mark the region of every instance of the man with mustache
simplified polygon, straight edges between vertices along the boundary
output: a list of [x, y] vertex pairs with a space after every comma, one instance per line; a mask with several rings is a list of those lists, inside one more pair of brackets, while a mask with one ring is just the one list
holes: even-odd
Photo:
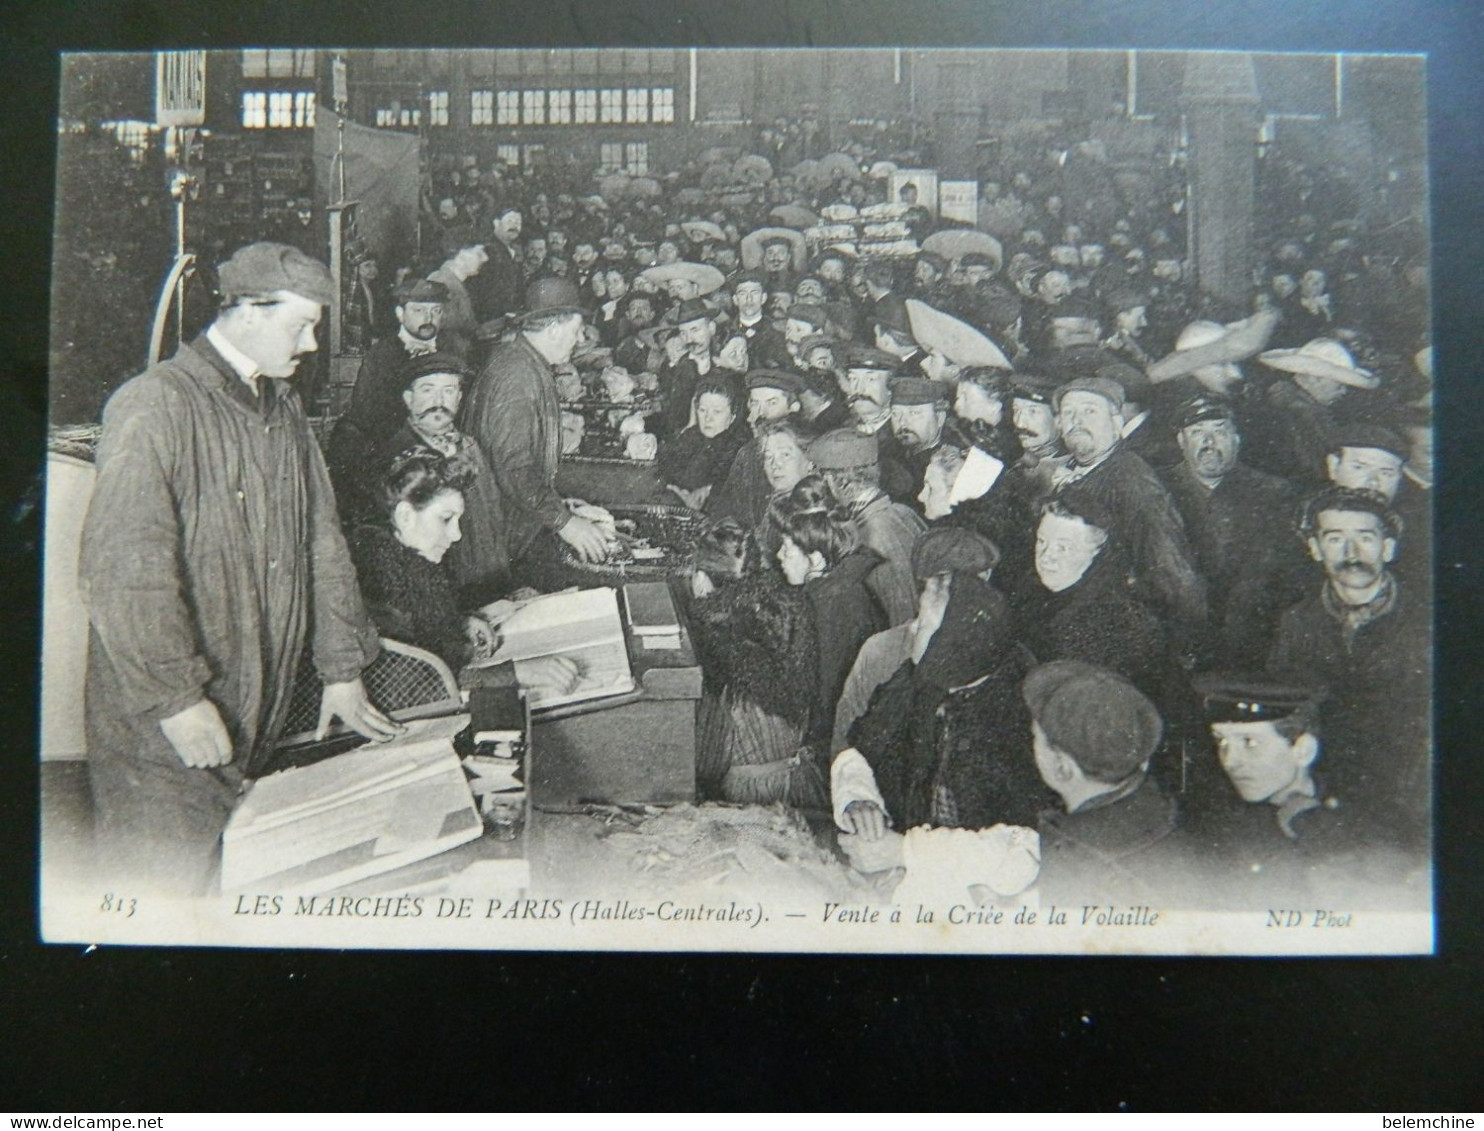
[[1064, 454], [1053, 399], [1058, 383], [1051, 378], [1027, 373], [1016, 373], [1011, 386], [1009, 404], [1011, 423], [1023, 453], [1011, 468], [1024, 495], [1033, 506], [1038, 507], [1049, 498], [1052, 486], [1051, 479], [1058, 466], [1058, 461]]
[[1235, 409], [1228, 399], [1207, 392], [1188, 399], [1179, 409], [1173, 423], [1182, 461], [1161, 474], [1183, 521], [1197, 568], [1207, 581], [1210, 611], [1209, 659], [1214, 666], [1258, 671], [1270, 651], [1281, 613], [1302, 597], [1301, 581], [1309, 574], [1299, 544], [1287, 534], [1299, 496], [1288, 481], [1260, 472], [1240, 462], [1242, 436]]
[[[425, 445], [448, 459], [461, 470], [466, 481], [461, 539], [451, 545], [445, 559], [455, 581], [460, 607], [467, 608], [488, 604], [509, 590], [509, 555], [506, 543], [504, 509], [498, 483], [477, 441], [454, 427], [470, 371], [458, 357], [436, 353], [417, 358], [404, 367], [401, 398], [405, 413], [402, 427], [373, 451], [365, 482], [378, 485], [398, 454]], [[342, 514], [347, 524], [357, 519], [376, 521], [380, 516], [380, 500], [366, 500], [372, 509], [361, 515]]]
[[1068, 453], [1052, 473], [1052, 493], [1076, 512], [1082, 500], [1089, 500], [1110, 515], [1113, 526], [1109, 533], [1127, 548], [1134, 595], [1165, 615], [1178, 651], [1189, 656], [1198, 646], [1206, 621], [1205, 585], [1194, 564], [1182, 520], [1168, 492], [1148, 464], [1122, 442], [1124, 391], [1117, 382], [1105, 377], [1078, 378], [1060, 387], [1053, 396], [1061, 438]]
[[364, 356], [347, 409], [337, 421], [327, 447], [327, 460], [337, 497], [355, 489], [365, 452], [387, 440], [400, 426], [405, 415], [401, 395], [404, 388], [403, 371], [409, 360], [437, 352], [448, 291], [444, 284], [421, 278], [406, 280], [395, 289], [397, 334], [382, 339]]
[[951, 386], [943, 382], [903, 376], [891, 383], [891, 420], [893, 437], [905, 456], [904, 465], [911, 474], [914, 493], [912, 504], [920, 510], [924, 506], [920, 498], [924, 477], [935, 450], [940, 445], [952, 395]]
[[105, 409], [93, 493], [82, 536], [78, 580], [91, 625], [86, 694], [87, 746], [99, 841], [100, 881], [151, 894], [200, 897], [214, 887], [223, 831], [247, 780], [263, 772], [283, 730], [306, 644], [324, 688], [318, 730], [337, 717], [365, 736], [384, 740], [402, 731], [368, 701], [360, 672], [377, 654], [377, 632], [362, 603], [325, 466], [291, 378], [316, 345], [316, 328], [335, 291], [329, 268], [286, 244], [256, 243], [238, 250], [218, 271], [222, 307], [204, 334], [114, 392]]
[[1312, 557], [1324, 567], [1325, 581], [1313, 594], [1284, 614], [1267, 670], [1278, 676], [1324, 683], [1333, 695], [1326, 714], [1331, 753], [1329, 764], [1336, 788], [1419, 852], [1427, 849], [1430, 776], [1430, 608], [1391, 572], [1403, 532], [1400, 520], [1380, 493], [1331, 485], [1308, 499], [1298, 529]]
[[857, 344], [849, 347], [844, 371], [839, 384], [856, 429], [861, 435], [876, 436], [880, 461], [881, 486], [894, 501], [913, 507], [921, 488], [920, 475], [915, 477], [907, 465], [907, 453], [893, 433], [891, 383], [897, 372], [897, 358], [883, 351]]

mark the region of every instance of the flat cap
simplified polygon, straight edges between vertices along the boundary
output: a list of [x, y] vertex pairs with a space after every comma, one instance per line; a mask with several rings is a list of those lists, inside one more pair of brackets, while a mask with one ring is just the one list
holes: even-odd
[[1384, 536], [1399, 540], [1403, 531], [1403, 521], [1383, 495], [1373, 490], [1329, 485], [1306, 499], [1301, 510], [1298, 529], [1301, 536], [1305, 538], [1316, 536], [1318, 531], [1318, 516], [1325, 511], [1371, 513], [1381, 522]]
[[746, 383], [748, 389], [763, 388], [772, 388], [781, 390], [794, 399], [798, 398], [804, 387], [803, 382], [799, 375], [785, 370], [763, 368], [750, 371], [747, 376]]
[[1107, 669], [1079, 661], [1060, 660], [1038, 666], [1029, 673], [1022, 684], [1022, 697], [1050, 744], [1073, 759], [1086, 775], [1101, 782], [1119, 782], [1141, 769], [1152, 756], [1162, 737], [1163, 723], [1154, 705], [1125, 678]]
[[906, 406], [930, 404], [948, 405], [952, 398], [952, 389], [947, 383], [929, 380], [923, 378], [904, 376], [894, 380], [889, 384], [893, 406]]
[[912, 550], [911, 563], [914, 576], [917, 580], [925, 580], [944, 572], [962, 572], [981, 574], [997, 565], [1001, 556], [999, 548], [987, 538], [970, 529], [958, 527], [937, 527], [929, 530], [918, 539]]
[[1358, 423], [1340, 428], [1333, 434], [1329, 448], [1330, 452], [1336, 453], [1346, 448], [1382, 450], [1395, 455], [1405, 461], [1410, 455], [1409, 445], [1393, 430], [1381, 425], [1365, 423]]
[[448, 289], [443, 283], [424, 278], [410, 278], [399, 284], [394, 290], [394, 298], [399, 305], [414, 303], [431, 304], [442, 304], [448, 300]]
[[828, 432], [818, 437], [809, 445], [808, 456], [819, 471], [859, 471], [879, 466], [879, 442], [875, 436], [862, 434], [853, 427], [847, 427]]
[[1060, 386], [1053, 395], [1053, 404], [1059, 412], [1066, 394], [1073, 392], [1087, 392], [1102, 396], [1110, 402], [1116, 411], [1121, 411], [1124, 404], [1124, 390], [1117, 381], [1101, 376], [1076, 378]]
[[284, 291], [295, 293], [313, 302], [327, 305], [333, 300], [334, 284], [329, 269], [323, 264], [290, 245], [268, 242], [257, 242], [239, 249], [219, 268], [219, 291], [225, 299], [265, 296]]

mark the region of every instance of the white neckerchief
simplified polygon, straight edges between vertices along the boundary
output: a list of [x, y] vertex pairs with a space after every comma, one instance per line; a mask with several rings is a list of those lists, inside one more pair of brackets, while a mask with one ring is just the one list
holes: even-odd
[[233, 369], [241, 380], [256, 394], [258, 387], [257, 379], [261, 374], [261, 369], [251, 358], [236, 347], [220, 332], [217, 324], [213, 323], [206, 332], [206, 338]]
[[398, 329], [398, 335], [409, 357], [415, 358], [436, 352], [437, 348], [436, 337], [426, 341], [415, 337], [408, 333], [405, 327], [399, 324]]
[[1002, 461], [977, 447], [971, 447], [966, 454], [965, 460], [954, 480], [949, 493], [948, 504], [951, 508], [962, 502], [983, 497], [993, 488], [1005, 466]]

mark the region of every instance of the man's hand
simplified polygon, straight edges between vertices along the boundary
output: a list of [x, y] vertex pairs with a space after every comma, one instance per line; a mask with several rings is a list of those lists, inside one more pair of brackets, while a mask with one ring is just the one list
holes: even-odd
[[607, 548], [601, 529], [595, 524], [574, 514], [556, 533], [565, 542], [586, 562], [602, 562], [607, 556]]
[[688, 347], [678, 334], [674, 334], [666, 340], [663, 347], [666, 360], [671, 366], [677, 365], [685, 355]]
[[514, 664], [517, 680], [523, 688], [547, 697], [566, 695], [576, 687], [581, 671], [577, 663], [567, 656], [547, 656], [518, 661]]
[[839, 834], [838, 842], [856, 870], [866, 874], [885, 872], [903, 866], [903, 835], [892, 831], [886, 831], [879, 840], [867, 840], [860, 836], [844, 833]]
[[483, 616], [470, 615], [465, 618], [465, 633], [471, 647], [472, 660], [479, 661], [487, 659], [494, 653], [496, 646], [496, 635], [490, 624]]
[[231, 739], [216, 707], [210, 700], [204, 699], [160, 721], [161, 730], [185, 765], [192, 768], [211, 768], [229, 764], [233, 757]]
[[843, 813], [844, 820], [850, 827], [849, 831], [866, 841], [876, 841], [881, 839], [888, 829], [885, 815], [881, 808], [873, 802], [864, 800], [856, 800], [847, 804]]
[[698, 511], [702, 510], [711, 490], [711, 485], [709, 484], [690, 490], [679, 487], [673, 484], [668, 484], [668, 489], [681, 499], [688, 508]]
[[386, 741], [405, 732], [405, 727], [389, 719], [369, 702], [361, 678], [350, 681], [325, 684], [316, 734], [316, 740], [324, 738], [332, 721], [337, 717], [353, 730], [374, 741]]

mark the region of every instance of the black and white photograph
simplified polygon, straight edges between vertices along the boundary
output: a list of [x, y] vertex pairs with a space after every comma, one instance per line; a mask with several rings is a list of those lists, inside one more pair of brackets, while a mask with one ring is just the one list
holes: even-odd
[[591, 47], [414, 49], [314, 47], [63, 53], [56, 135], [40, 736], [40, 932], [47, 943], [402, 949], [962, 954], [1423, 955], [1434, 952], [1433, 379], [1426, 61], [1421, 55], [1105, 49]]

